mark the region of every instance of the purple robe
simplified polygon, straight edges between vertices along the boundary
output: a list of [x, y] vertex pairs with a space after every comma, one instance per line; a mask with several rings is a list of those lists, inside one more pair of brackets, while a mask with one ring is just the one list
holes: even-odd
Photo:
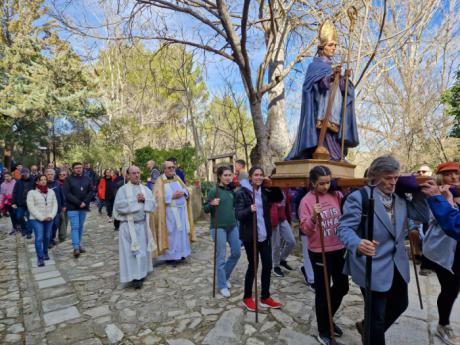
[[[307, 70], [302, 90], [302, 99], [301, 114], [297, 134], [293, 146], [285, 160], [310, 159], [318, 143], [319, 131], [316, 127], [316, 121], [324, 115], [318, 112], [322, 112], [320, 104], [322, 99], [327, 96], [323, 86], [324, 82], [320, 85], [322, 80], [329, 77], [333, 74], [331, 63], [328, 59], [320, 57], [315, 57]], [[358, 146], [359, 142], [356, 120], [354, 109], [354, 88], [353, 83], [349, 82], [347, 98], [347, 109], [345, 139], [345, 148]], [[339, 133], [334, 133], [328, 130], [325, 137], [324, 145], [329, 151], [331, 156], [331, 160], [341, 160], [342, 121], [341, 120]], [[343, 103], [340, 107], [340, 114], [343, 114]]]

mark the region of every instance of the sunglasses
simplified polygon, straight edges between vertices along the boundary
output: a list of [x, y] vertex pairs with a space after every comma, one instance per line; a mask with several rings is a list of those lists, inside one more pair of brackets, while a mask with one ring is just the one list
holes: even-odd
[[426, 173], [429, 171], [425, 170], [418, 170], [417, 173]]

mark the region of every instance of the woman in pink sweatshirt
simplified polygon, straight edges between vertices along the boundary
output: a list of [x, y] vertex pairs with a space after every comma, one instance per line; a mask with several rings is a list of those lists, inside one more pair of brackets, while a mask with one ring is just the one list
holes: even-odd
[[11, 220], [12, 228], [10, 235], [16, 234], [16, 226], [17, 228], [15, 211], [12, 207], [12, 199], [13, 189], [16, 181], [12, 177], [11, 173], [5, 171], [4, 176], [4, 180], [0, 186], [0, 204], [3, 211], [7, 211]]
[[[341, 215], [341, 206], [342, 193], [335, 191], [329, 191], [331, 184], [331, 171], [326, 166], [315, 166], [310, 172], [309, 176], [311, 189], [302, 199], [299, 208], [300, 227], [302, 232], [308, 236], [308, 249], [314, 273], [316, 289], [315, 302], [318, 331], [318, 341], [322, 344], [327, 345], [332, 344], [329, 323], [326, 294], [324, 280], [320, 231], [324, 233], [324, 248], [329, 277], [328, 278], [333, 284], [330, 288], [332, 316], [339, 308], [343, 297], [348, 293], [349, 285], [347, 276], [343, 274], [345, 248], [337, 236], [336, 231]], [[339, 337], [344, 333], [334, 322], [334, 335]], [[319, 214], [321, 219], [321, 226], [319, 222]], [[319, 203], [315, 200], [319, 197]]]

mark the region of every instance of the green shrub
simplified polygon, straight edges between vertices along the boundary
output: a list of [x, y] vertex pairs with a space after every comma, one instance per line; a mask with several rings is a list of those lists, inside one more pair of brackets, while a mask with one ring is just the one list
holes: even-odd
[[157, 149], [147, 146], [136, 150], [135, 155], [134, 164], [141, 168], [142, 178], [145, 181], [149, 176], [149, 172], [145, 164], [150, 160], [155, 160], [157, 167], [161, 172], [161, 165], [168, 157], [174, 157], [177, 159], [177, 163], [185, 173], [188, 184], [192, 182], [196, 168], [195, 155], [195, 149], [189, 145], [187, 145], [180, 149], [163, 150]]

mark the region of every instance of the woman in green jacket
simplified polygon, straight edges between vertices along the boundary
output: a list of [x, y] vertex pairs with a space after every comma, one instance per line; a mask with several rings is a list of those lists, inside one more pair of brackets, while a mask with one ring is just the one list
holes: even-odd
[[[229, 281], [230, 276], [239, 259], [241, 251], [241, 243], [239, 239], [239, 233], [235, 216], [234, 207], [234, 193], [231, 184], [233, 178], [233, 174], [229, 166], [222, 166], [217, 169], [218, 188], [214, 187], [208, 193], [208, 199], [204, 206], [204, 211], [211, 214], [210, 229], [211, 227], [211, 235], [214, 241], [215, 235], [215, 218], [217, 212], [217, 227], [216, 260], [217, 282], [217, 287], [221, 295], [225, 297], [230, 297], [230, 291], [231, 285]], [[226, 243], [229, 242], [231, 254], [226, 261]]]

